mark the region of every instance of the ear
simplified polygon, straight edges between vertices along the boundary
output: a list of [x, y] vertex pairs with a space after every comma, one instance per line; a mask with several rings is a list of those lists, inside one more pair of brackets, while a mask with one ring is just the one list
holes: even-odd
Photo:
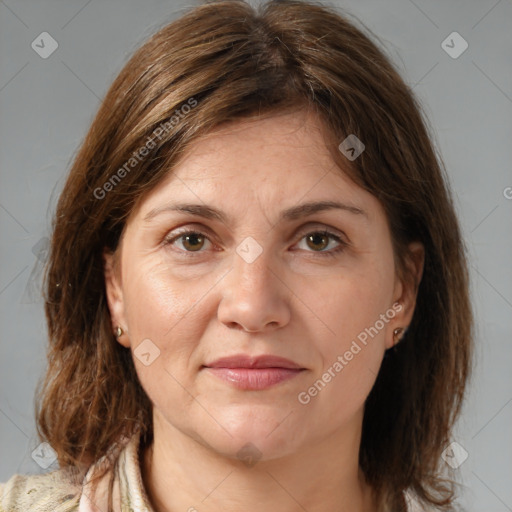
[[[425, 254], [424, 245], [420, 242], [414, 242], [408, 245], [408, 253], [405, 260], [406, 266], [406, 275], [402, 278], [397, 275], [395, 281], [394, 293], [393, 295], [394, 299], [393, 304], [400, 304], [392, 308], [397, 312], [395, 316], [389, 324], [389, 328], [386, 337], [386, 348], [390, 348], [394, 346], [404, 334], [405, 331], [411, 323], [416, 304], [417, 292], [422, 278], [424, 266]], [[395, 338], [393, 331], [397, 328], [403, 328], [402, 333]]]
[[[106, 250], [103, 253], [105, 286], [108, 305], [112, 322], [112, 331], [116, 337], [118, 342], [125, 347], [130, 347], [130, 342], [127, 330], [127, 326], [125, 318], [124, 303], [121, 281], [120, 265], [118, 261], [117, 254]], [[115, 333], [118, 326], [122, 327], [123, 333], [119, 338]]]

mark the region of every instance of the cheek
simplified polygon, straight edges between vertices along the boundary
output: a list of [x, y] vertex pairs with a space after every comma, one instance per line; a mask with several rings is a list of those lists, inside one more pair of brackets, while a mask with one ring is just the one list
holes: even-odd
[[[316, 291], [310, 289], [310, 301], [315, 294], [316, 307], [324, 323], [329, 327], [331, 334], [324, 336], [318, 341], [322, 359], [322, 367], [311, 380], [312, 384], [317, 380], [312, 393], [324, 394], [324, 399], [351, 405], [356, 408], [362, 405], [374, 383], [380, 367], [385, 349], [385, 338], [389, 322], [394, 316], [394, 311], [390, 306], [393, 289], [393, 269], [389, 259], [374, 260], [357, 271], [353, 271], [330, 281], [328, 290], [321, 295]], [[339, 414], [345, 414], [342, 409]]]
[[321, 352], [322, 366], [313, 374], [297, 397], [298, 402], [310, 408], [321, 419], [320, 423], [329, 424], [342, 424], [351, 419], [362, 408], [374, 384], [380, 368], [385, 349], [385, 328], [380, 316], [387, 310], [382, 307], [382, 301], [376, 300], [374, 296], [357, 293], [338, 296], [338, 308], [331, 311], [332, 323], [337, 336], [327, 336], [318, 341], [317, 349]]
[[171, 336], [173, 331], [181, 327], [182, 320], [188, 317], [194, 310], [204, 292], [202, 282], [176, 278], [158, 256], [147, 261], [127, 261], [127, 270], [123, 280], [125, 284], [125, 310], [128, 324], [132, 333], [147, 336], [151, 333], [158, 341], [163, 341]]
[[[383, 265], [376, 263], [340, 276], [339, 278], [330, 280], [328, 289], [319, 295], [317, 291], [314, 303], [321, 313], [324, 320], [339, 343], [335, 348], [340, 349], [367, 329], [374, 325], [389, 308], [393, 290], [393, 278], [389, 269], [385, 269]], [[380, 330], [385, 331], [379, 322]]]
[[162, 410], [171, 410], [182, 407], [186, 408], [193, 405], [193, 397], [184, 390], [193, 389], [193, 378], [197, 371], [197, 361], [192, 357], [202, 336], [204, 325], [197, 316], [201, 312], [200, 300], [204, 293], [199, 283], [193, 284], [172, 278], [160, 264], [133, 264], [126, 273], [125, 304], [126, 321], [129, 326], [131, 348], [136, 371], [141, 384], [153, 403]]
[[[152, 264], [148, 262], [133, 262], [123, 277], [125, 284], [124, 293], [126, 322], [129, 327], [129, 336], [137, 372], [143, 386], [149, 392], [155, 385], [159, 390], [164, 385], [168, 388], [178, 385], [172, 376], [185, 385], [195, 369], [193, 365], [198, 363], [191, 357], [201, 338], [204, 327], [198, 316], [201, 311], [201, 298], [205, 295], [202, 283], [174, 279], [158, 261]], [[145, 360], [139, 355], [150, 352], [151, 356]], [[144, 364], [148, 359], [152, 361], [149, 367]]]

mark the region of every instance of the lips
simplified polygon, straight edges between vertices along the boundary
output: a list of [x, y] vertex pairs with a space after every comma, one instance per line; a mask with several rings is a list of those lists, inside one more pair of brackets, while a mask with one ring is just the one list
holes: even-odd
[[271, 355], [251, 356], [244, 354], [237, 354], [237, 355], [221, 358], [205, 365], [204, 366], [211, 368], [246, 368], [250, 369], [271, 368], [279, 368], [294, 369], [298, 370], [303, 369], [300, 365], [288, 359], [282, 357]]
[[296, 363], [288, 359], [277, 356], [269, 355], [265, 355], [254, 357], [243, 354], [222, 358], [203, 366], [207, 372], [237, 388], [243, 390], [263, 390], [270, 387], [293, 378], [306, 370]]

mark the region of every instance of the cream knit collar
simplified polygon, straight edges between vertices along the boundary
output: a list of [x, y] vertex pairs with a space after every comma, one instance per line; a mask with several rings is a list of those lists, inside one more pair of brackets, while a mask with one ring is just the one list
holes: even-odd
[[[138, 430], [126, 443], [112, 465], [105, 456], [89, 468], [83, 482], [83, 488], [79, 503], [79, 512], [155, 512], [150, 504], [142, 481], [139, 456], [140, 434]], [[105, 464], [110, 465], [110, 469], [94, 487], [89, 482], [91, 476]], [[112, 492], [113, 509], [109, 509], [109, 488]]]

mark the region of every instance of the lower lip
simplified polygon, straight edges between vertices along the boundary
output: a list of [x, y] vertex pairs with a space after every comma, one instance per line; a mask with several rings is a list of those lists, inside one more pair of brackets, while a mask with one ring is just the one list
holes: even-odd
[[276, 368], [231, 368], [215, 367], [217, 368], [206, 367], [212, 374], [232, 384], [239, 389], [252, 390], [260, 390], [265, 389], [283, 381], [288, 380], [296, 376], [304, 370], [300, 369]]

